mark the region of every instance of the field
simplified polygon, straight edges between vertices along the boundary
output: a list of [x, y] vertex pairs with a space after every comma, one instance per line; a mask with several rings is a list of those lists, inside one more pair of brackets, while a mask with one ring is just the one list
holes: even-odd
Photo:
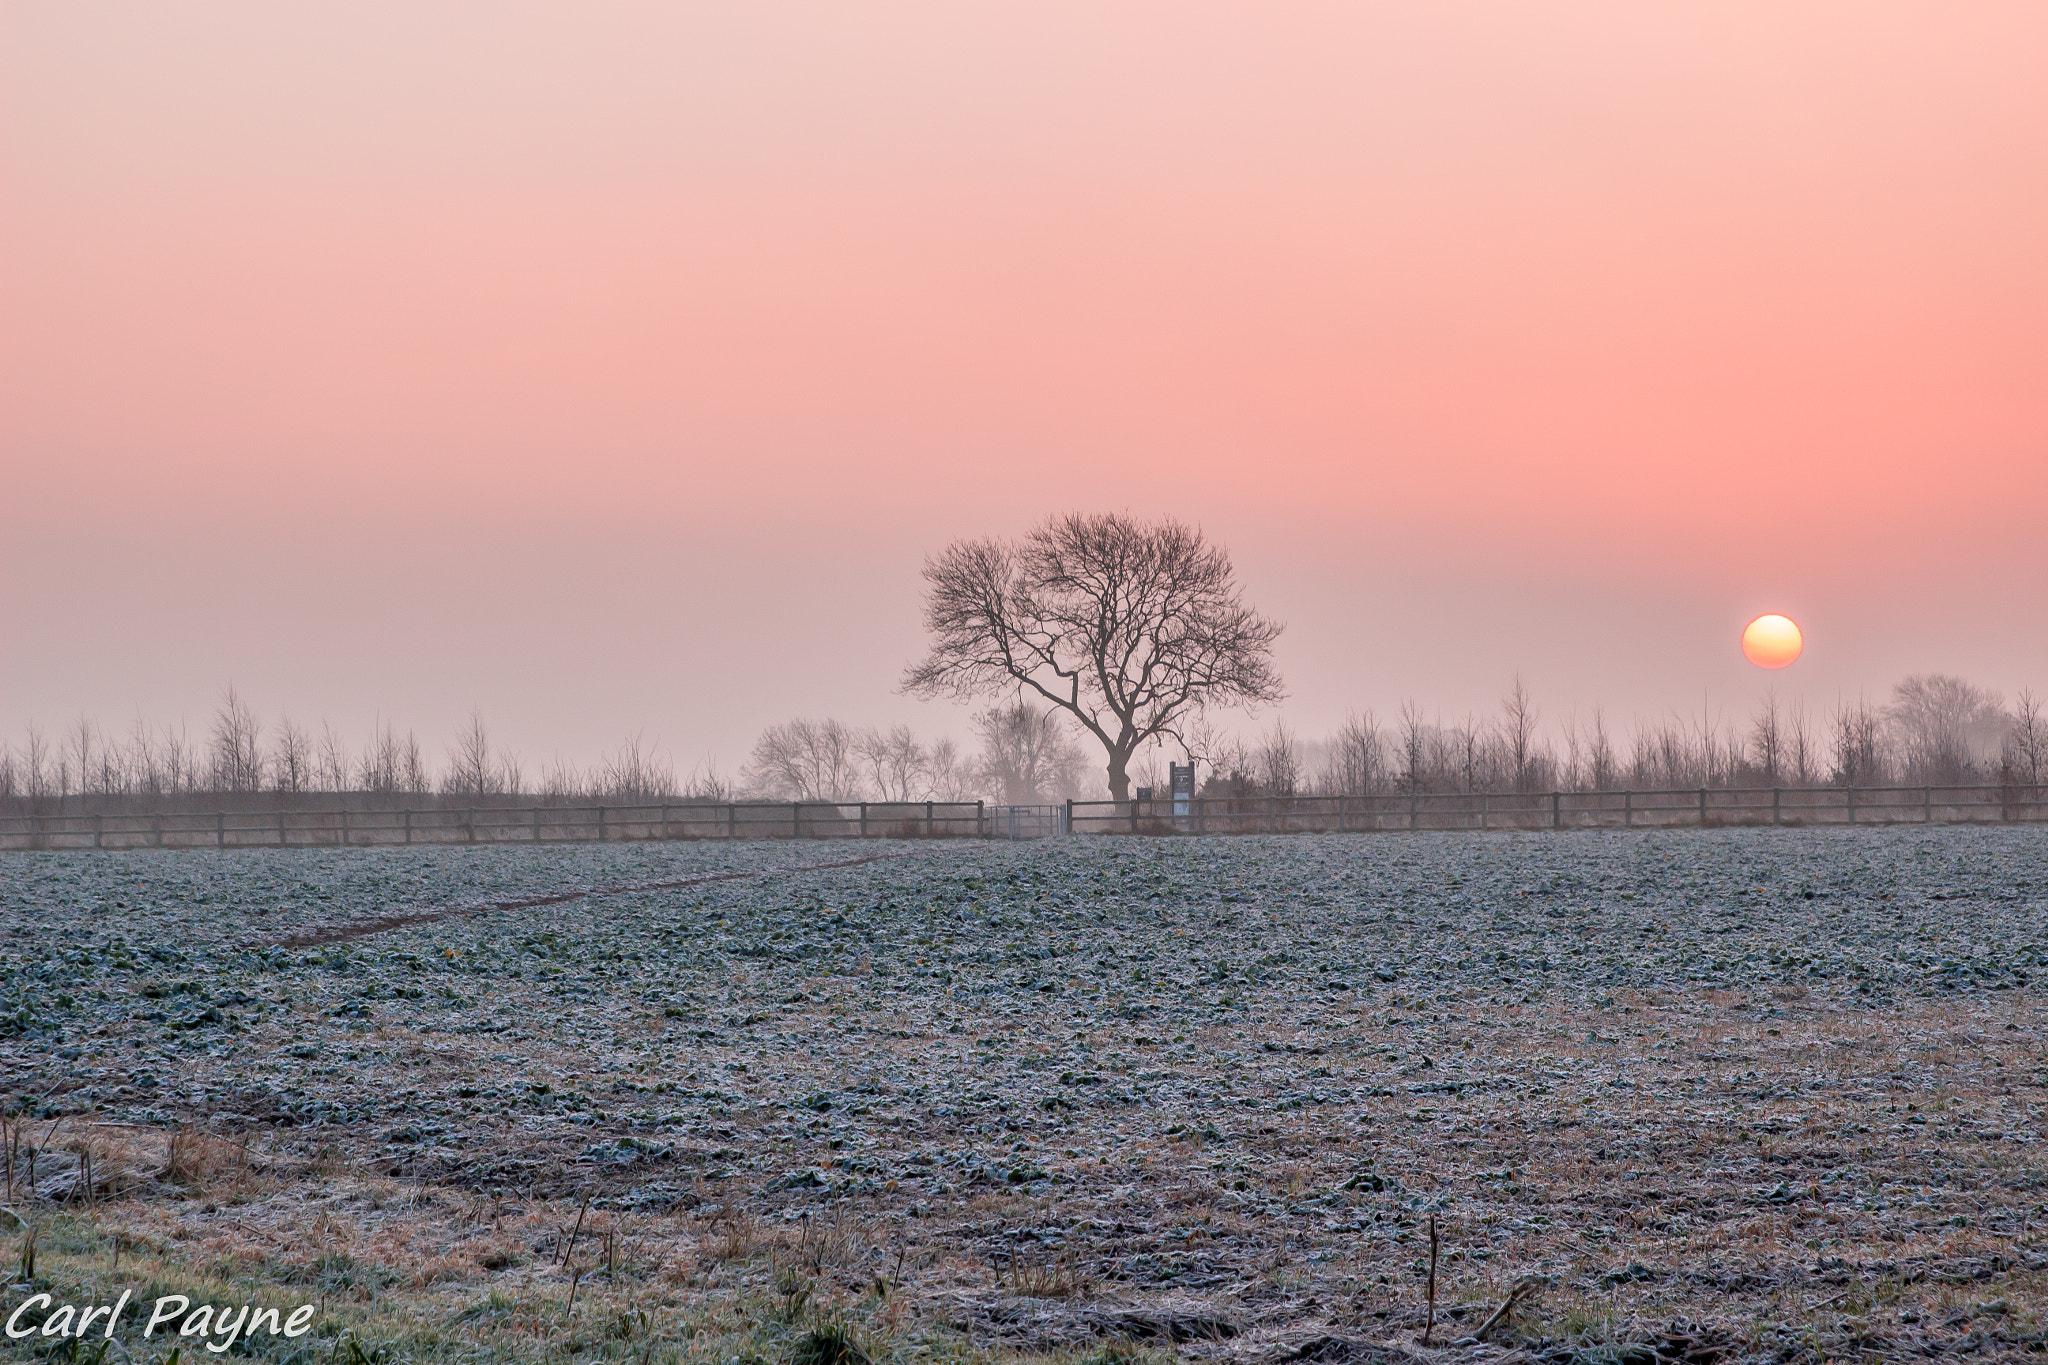
[[8, 1205], [35, 1230], [36, 1280], [64, 1302], [149, 1292], [319, 1307], [313, 1337], [256, 1344], [268, 1358], [841, 1362], [847, 1344], [886, 1359], [1691, 1361], [2038, 1357], [2048, 1346], [2048, 1166], [2042, 1161], [2048, 830], [1934, 829], [1056, 840], [1043, 842], [649, 844], [508, 849], [10, 854], [0, 859], [0, 1076], [14, 1150]]

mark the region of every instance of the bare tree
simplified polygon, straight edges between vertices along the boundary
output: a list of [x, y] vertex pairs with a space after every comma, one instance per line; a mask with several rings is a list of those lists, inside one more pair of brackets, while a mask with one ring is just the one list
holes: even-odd
[[414, 733], [408, 730], [400, 746], [401, 766], [400, 787], [407, 794], [422, 795], [429, 793], [433, 786], [431, 774], [425, 762], [423, 749]]
[[474, 800], [502, 793], [504, 789], [500, 765], [479, 712], [472, 711], [467, 724], [451, 747], [442, 785], [444, 793]]
[[252, 709], [243, 701], [234, 687], [229, 686], [216, 713], [211, 741], [212, 785], [216, 791], [247, 792], [260, 790], [262, 785], [261, 724]]
[[960, 801], [978, 799], [980, 777], [977, 763], [963, 757], [951, 738], [942, 738], [928, 747], [925, 770], [929, 800]]
[[2048, 769], [2048, 716], [2044, 716], [2042, 700], [2029, 689], [2023, 688], [2018, 694], [2001, 753], [2002, 780], [2007, 783], [2022, 783], [2029, 786], [2040, 786]]
[[1332, 743], [1325, 783], [1332, 795], [1372, 793], [1381, 790], [1385, 784], [1385, 748], [1379, 724], [1370, 710], [1360, 714], [1351, 712], [1340, 726]]
[[1276, 718], [1266, 735], [1260, 742], [1256, 756], [1259, 784], [1263, 794], [1279, 797], [1293, 797], [1300, 788], [1300, 752], [1295, 739], [1282, 720]]
[[391, 722], [380, 719], [376, 724], [359, 762], [358, 785], [364, 791], [386, 796], [394, 795], [402, 789], [403, 769], [402, 748]]
[[923, 798], [928, 753], [907, 725], [899, 724], [886, 731], [870, 727], [858, 733], [854, 741], [854, 750], [868, 789], [878, 800], [904, 802]]
[[1812, 736], [1803, 698], [1795, 698], [1788, 708], [1784, 741], [1791, 775], [1796, 785], [1807, 786], [1813, 785], [1818, 769], [1818, 749]]
[[1894, 686], [1892, 700], [1883, 713], [1897, 740], [1908, 780], [1939, 783], [1959, 783], [1977, 774], [1982, 763], [1998, 752], [2008, 722], [1999, 695], [1952, 676], [1937, 675], [1911, 675]]
[[303, 793], [313, 788], [315, 765], [311, 740], [307, 733], [287, 716], [281, 716], [272, 738], [269, 764], [273, 787], [278, 792], [289, 794]]
[[1778, 783], [1784, 760], [1785, 739], [1775, 689], [1768, 689], [1753, 714], [1749, 747], [1756, 769], [1763, 778], [1774, 786]]
[[95, 769], [98, 750], [98, 739], [95, 726], [88, 717], [81, 715], [66, 732], [66, 745], [65, 758], [78, 774], [80, 796], [92, 794], [92, 778]]
[[735, 798], [732, 783], [718, 773], [716, 762], [707, 762], [702, 769], [693, 769], [683, 787], [681, 795], [687, 800], [726, 804]]
[[1832, 781], [1839, 786], [1873, 785], [1881, 778], [1883, 771], [1880, 744], [1881, 716], [1861, 698], [1855, 703], [1839, 702], [1832, 721]]
[[677, 786], [673, 763], [636, 732], [627, 737], [616, 750], [602, 756], [590, 779], [589, 790], [592, 795], [628, 801], [660, 800], [676, 796]]
[[751, 788], [774, 799], [820, 801], [859, 799], [860, 777], [855, 732], [835, 719], [816, 720], [799, 719], [768, 727], [756, 742], [745, 775]]
[[330, 792], [342, 792], [350, 789], [350, 764], [340, 737], [329, 723], [323, 721], [319, 748], [314, 760], [315, 784], [318, 789]]
[[1611, 790], [1617, 781], [1619, 765], [1605, 722], [1604, 709], [1596, 705], [1593, 710], [1593, 716], [1587, 744], [1587, 772], [1591, 789], [1598, 791]]
[[1085, 757], [1059, 711], [1034, 706], [1025, 700], [981, 710], [972, 721], [981, 745], [980, 764], [985, 783], [998, 801], [1010, 804], [1031, 804], [1062, 798], [1076, 790]]
[[1428, 729], [1419, 704], [1410, 700], [1402, 703], [1398, 728], [1399, 759], [1400, 763], [1399, 782], [1402, 789], [1412, 794], [1427, 790], [1429, 785]]
[[558, 755], [542, 772], [540, 795], [548, 802], [562, 802], [581, 796], [585, 789], [585, 781], [576, 766]]
[[1104, 747], [1112, 799], [1129, 799], [1129, 762], [1142, 744], [1162, 736], [1184, 741], [1183, 728], [1210, 707], [1276, 702], [1284, 693], [1270, 653], [1281, 628], [1245, 603], [1226, 552], [1206, 544], [1198, 531], [1171, 519], [1148, 525], [1118, 514], [1072, 514], [1050, 520], [1015, 542], [994, 539], [957, 541], [926, 563], [925, 624], [932, 637], [930, 654], [906, 673], [905, 688], [916, 695], [970, 697], [1006, 692], [1033, 694], [1066, 711]]
[[1540, 713], [1528, 694], [1522, 675], [1518, 672], [1513, 675], [1511, 690], [1502, 700], [1502, 717], [1499, 729], [1503, 749], [1504, 766], [1516, 792], [1532, 791], [1536, 764], [1536, 728]]

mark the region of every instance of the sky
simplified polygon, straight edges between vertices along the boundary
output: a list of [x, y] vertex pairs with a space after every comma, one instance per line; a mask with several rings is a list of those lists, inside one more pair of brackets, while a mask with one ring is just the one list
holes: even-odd
[[[2048, 688], [2048, 5], [1883, 3], [971, 4], [134, 4], [0, 3], [0, 738], [85, 715], [204, 722], [229, 682], [258, 709], [363, 735], [383, 716], [441, 746], [473, 710], [531, 762], [589, 759], [628, 733], [730, 772], [765, 724], [804, 714], [966, 735], [963, 710], [896, 691], [921, 646], [919, 565], [955, 536], [1009, 535], [1069, 509], [1178, 515], [1228, 547], [1253, 602], [1288, 624], [1277, 651], [1298, 733], [1414, 698], [1448, 720], [1491, 709], [1519, 670], [1551, 723], [1601, 704], [1611, 722], [1747, 713], [1767, 686], [1822, 706], [1934, 669], [2006, 691]], [[1741, 627], [1766, 610], [1805, 626], [1807, 655], [1773, 675], [1741, 659]]]

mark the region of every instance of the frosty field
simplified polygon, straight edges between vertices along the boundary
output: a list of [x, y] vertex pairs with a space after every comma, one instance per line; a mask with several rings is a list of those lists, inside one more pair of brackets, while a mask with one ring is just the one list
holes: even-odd
[[[321, 1305], [306, 1359], [331, 1355], [344, 1328], [394, 1358], [776, 1360], [838, 1323], [879, 1360], [1005, 1354], [1278, 1359], [1780, 1360], [1954, 1354], [1992, 1360], [2048, 1350], [2043, 972], [2048, 953], [2048, 830], [1912, 829], [893, 843], [661, 844], [482, 849], [26, 854], [0, 856], [0, 1085], [19, 1144], [11, 1207], [37, 1228], [41, 1278], [82, 1298], [131, 1281]], [[1423, 1347], [1430, 1217], [1440, 1240], [1435, 1331]]]

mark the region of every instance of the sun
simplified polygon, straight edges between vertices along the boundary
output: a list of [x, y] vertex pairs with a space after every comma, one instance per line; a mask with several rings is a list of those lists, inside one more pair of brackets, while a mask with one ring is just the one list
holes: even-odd
[[1786, 667], [1799, 657], [1803, 649], [1803, 635], [1798, 625], [1782, 614], [1766, 614], [1757, 617], [1748, 624], [1742, 635], [1742, 652], [1750, 662], [1762, 668], [1775, 669]]

